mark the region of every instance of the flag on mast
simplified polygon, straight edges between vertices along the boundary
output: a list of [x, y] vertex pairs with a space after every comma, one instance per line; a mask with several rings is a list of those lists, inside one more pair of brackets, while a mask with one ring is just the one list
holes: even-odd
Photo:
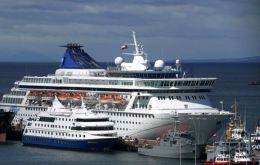
[[128, 48], [129, 47], [125, 44], [126, 45], [122, 45], [121, 48], [123, 50]]

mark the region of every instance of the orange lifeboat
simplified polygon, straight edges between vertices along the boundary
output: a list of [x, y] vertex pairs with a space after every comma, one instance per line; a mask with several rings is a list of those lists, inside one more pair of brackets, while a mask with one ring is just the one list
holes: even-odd
[[113, 98], [109, 96], [100, 96], [102, 97], [98, 98], [99, 101], [103, 103], [107, 103], [112, 102]]
[[80, 100], [81, 99], [81, 95], [79, 94], [75, 94], [71, 96], [70, 95], [71, 99], [76, 100]]
[[112, 102], [115, 103], [121, 103], [126, 101], [126, 99], [119, 97], [115, 97], [117, 98], [113, 98]]

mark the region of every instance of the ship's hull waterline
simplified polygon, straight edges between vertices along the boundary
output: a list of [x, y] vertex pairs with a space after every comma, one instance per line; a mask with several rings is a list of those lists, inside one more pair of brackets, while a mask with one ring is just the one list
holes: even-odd
[[34, 136], [23, 136], [22, 141], [24, 145], [31, 145], [48, 147], [55, 148], [72, 149], [76, 150], [89, 151], [103, 151], [109, 149], [110, 149], [116, 144], [117, 140], [118, 139], [114, 138], [108, 139], [110, 138], [102, 139], [84, 139], [80, 140], [72, 139], [63, 139], [46, 137]]

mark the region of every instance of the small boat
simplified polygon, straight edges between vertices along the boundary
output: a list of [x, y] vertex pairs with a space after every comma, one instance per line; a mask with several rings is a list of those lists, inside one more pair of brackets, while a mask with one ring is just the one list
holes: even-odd
[[259, 162], [251, 158], [247, 152], [248, 151], [236, 151], [233, 159], [233, 164], [236, 165], [259, 165]]
[[233, 160], [235, 163], [247, 163], [251, 161], [251, 159], [246, 151], [239, 151], [235, 152], [235, 154]]
[[260, 158], [260, 119], [258, 119], [258, 120], [255, 132], [254, 133], [250, 135], [251, 139], [251, 142], [253, 155], [259, 158]]
[[229, 154], [220, 154], [216, 155], [215, 159], [214, 160], [210, 160], [203, 163], [203, 165], [259, 165], [259, 162], [250, 158], [246, 152], [242, 151], [238, 152], [236, 152], [233, 159], [232, 160]]
[[246, 131], [245, 125], [246, 121], [242, 121], [238, 112], [237, 108], [238, 106], [236, 100], [235, 101], [234, 105], [230, 106], [234, 109], [231, 110], [234, 112], [234, 116], [228, 124], [227, 128], [226, 129], [226, 136], [228, 140], [239, 141], [237, 142], [245, 140], [247, 132]]
[[82, 106], [79, 108], [69, 109], [60, 103], [56, 96], [53, 102], [53, 106], [48, 108], [47, 112], [42, 112], [38, 114], [36, 120], [28, 121], [23, 133], [22, 139], [23, 145], [37, 145], [42, 146], [62, 148], [71, 149], [76, 149], [86, 151], [101, 151], [109, 149], [114, 146], [118, 139], [116, 130], [114, 128], [114, 123], [109, 121], [109, 117], [105, 115], [99, 115], [95, 114], [89, 110], [87, 110], [82, 99]]
[[203, 165], [231, 165], [232, 163], [230, 157], [230, 155], [226, 154], [217, 154], [214, 160], [213, 162], [213, 160], [209, 160], [209, 161], [203, 163]]
[[257, 165], [260, 163], [250, 157], [246, 148], [241, 142], [235, 141], [220, 141], [216, 143], [215, 143], [214, 147], [208, 147], [206, 153], [207, 151], [207, 161], [202, 164], [205, 165], [213, 165], [211, 164], [220, 165], [245, 165]]

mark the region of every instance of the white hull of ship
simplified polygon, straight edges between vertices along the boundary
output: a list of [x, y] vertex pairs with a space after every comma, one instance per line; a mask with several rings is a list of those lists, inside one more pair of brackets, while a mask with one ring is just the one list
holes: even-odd
[[[176, 117], [176, 114], [178, 114], [178, 119], [181, 123], [179, 129], [184, 132], [188, 132], [194, 137], [196, 144], [206, 144], [207, 140], [220, 128], [222, 123], [230, 117], [225, 114], [220, 114], [219, 112], [213, 111], [215, 113], [181, 113], [176, 110], [131, 110], [127, 111], [121, 110], [122, 111], [108, 110], [92, 110], [97, 113], [101, 113], [105, 114], [109, 116], [111, 121], [115, 122], [115, 127], [118, 132], [118, 136], [125, 137], [127, 136], [131, 138], [146, 139], [155, 139], [162, 136], [167, 133], [169, 129], [173, 129]], [[21, 106], [15, 117], [13, 121], [13, 126], [21, 128], [21, 124], [26, 125], [27, 119], [34, 118], [35, 114], [39, 113], [39, 110], [27, 110], [26, 106]], [[10, 106], [6, 106], [6, 108], [10, 108]], [[152, 115], [153, 117], [148, 117]], [[128, 114], [128, 116], [125, 115]]]
[[[154, 118], [145, 117], [141, 118], [135, 117], [130, 117], [131, 112], [127, 112], [128, 116], [121, 116], [117, 114], [127, 113], [123, 111], [118, 112], [112, 111], [103, 111], [101, 112], [109, 116], [111, 121], [115, 122], [115, 127], [118, 132], [118, 136], [131, 138], [146, 139], [155, 139], [164, 135], [171, 129], [173, 130], [175, 126], [174, 125], [176, 117], [173, 113], [154, 114]], [[220, 128], [223, 122], [228, 119], [228, 115], [224, 115], [217, 113], [219, 114], [179, 114], [178, 119], [181, 123], [178, 127], [179, 131], [188, 132], [194, 137], [196, 144], [206, 144], [207, 140]], [[153, 113], [141, 113], [145, 116], [151, 115]], [[99, 109], [95, 111], [100, 113]]]

